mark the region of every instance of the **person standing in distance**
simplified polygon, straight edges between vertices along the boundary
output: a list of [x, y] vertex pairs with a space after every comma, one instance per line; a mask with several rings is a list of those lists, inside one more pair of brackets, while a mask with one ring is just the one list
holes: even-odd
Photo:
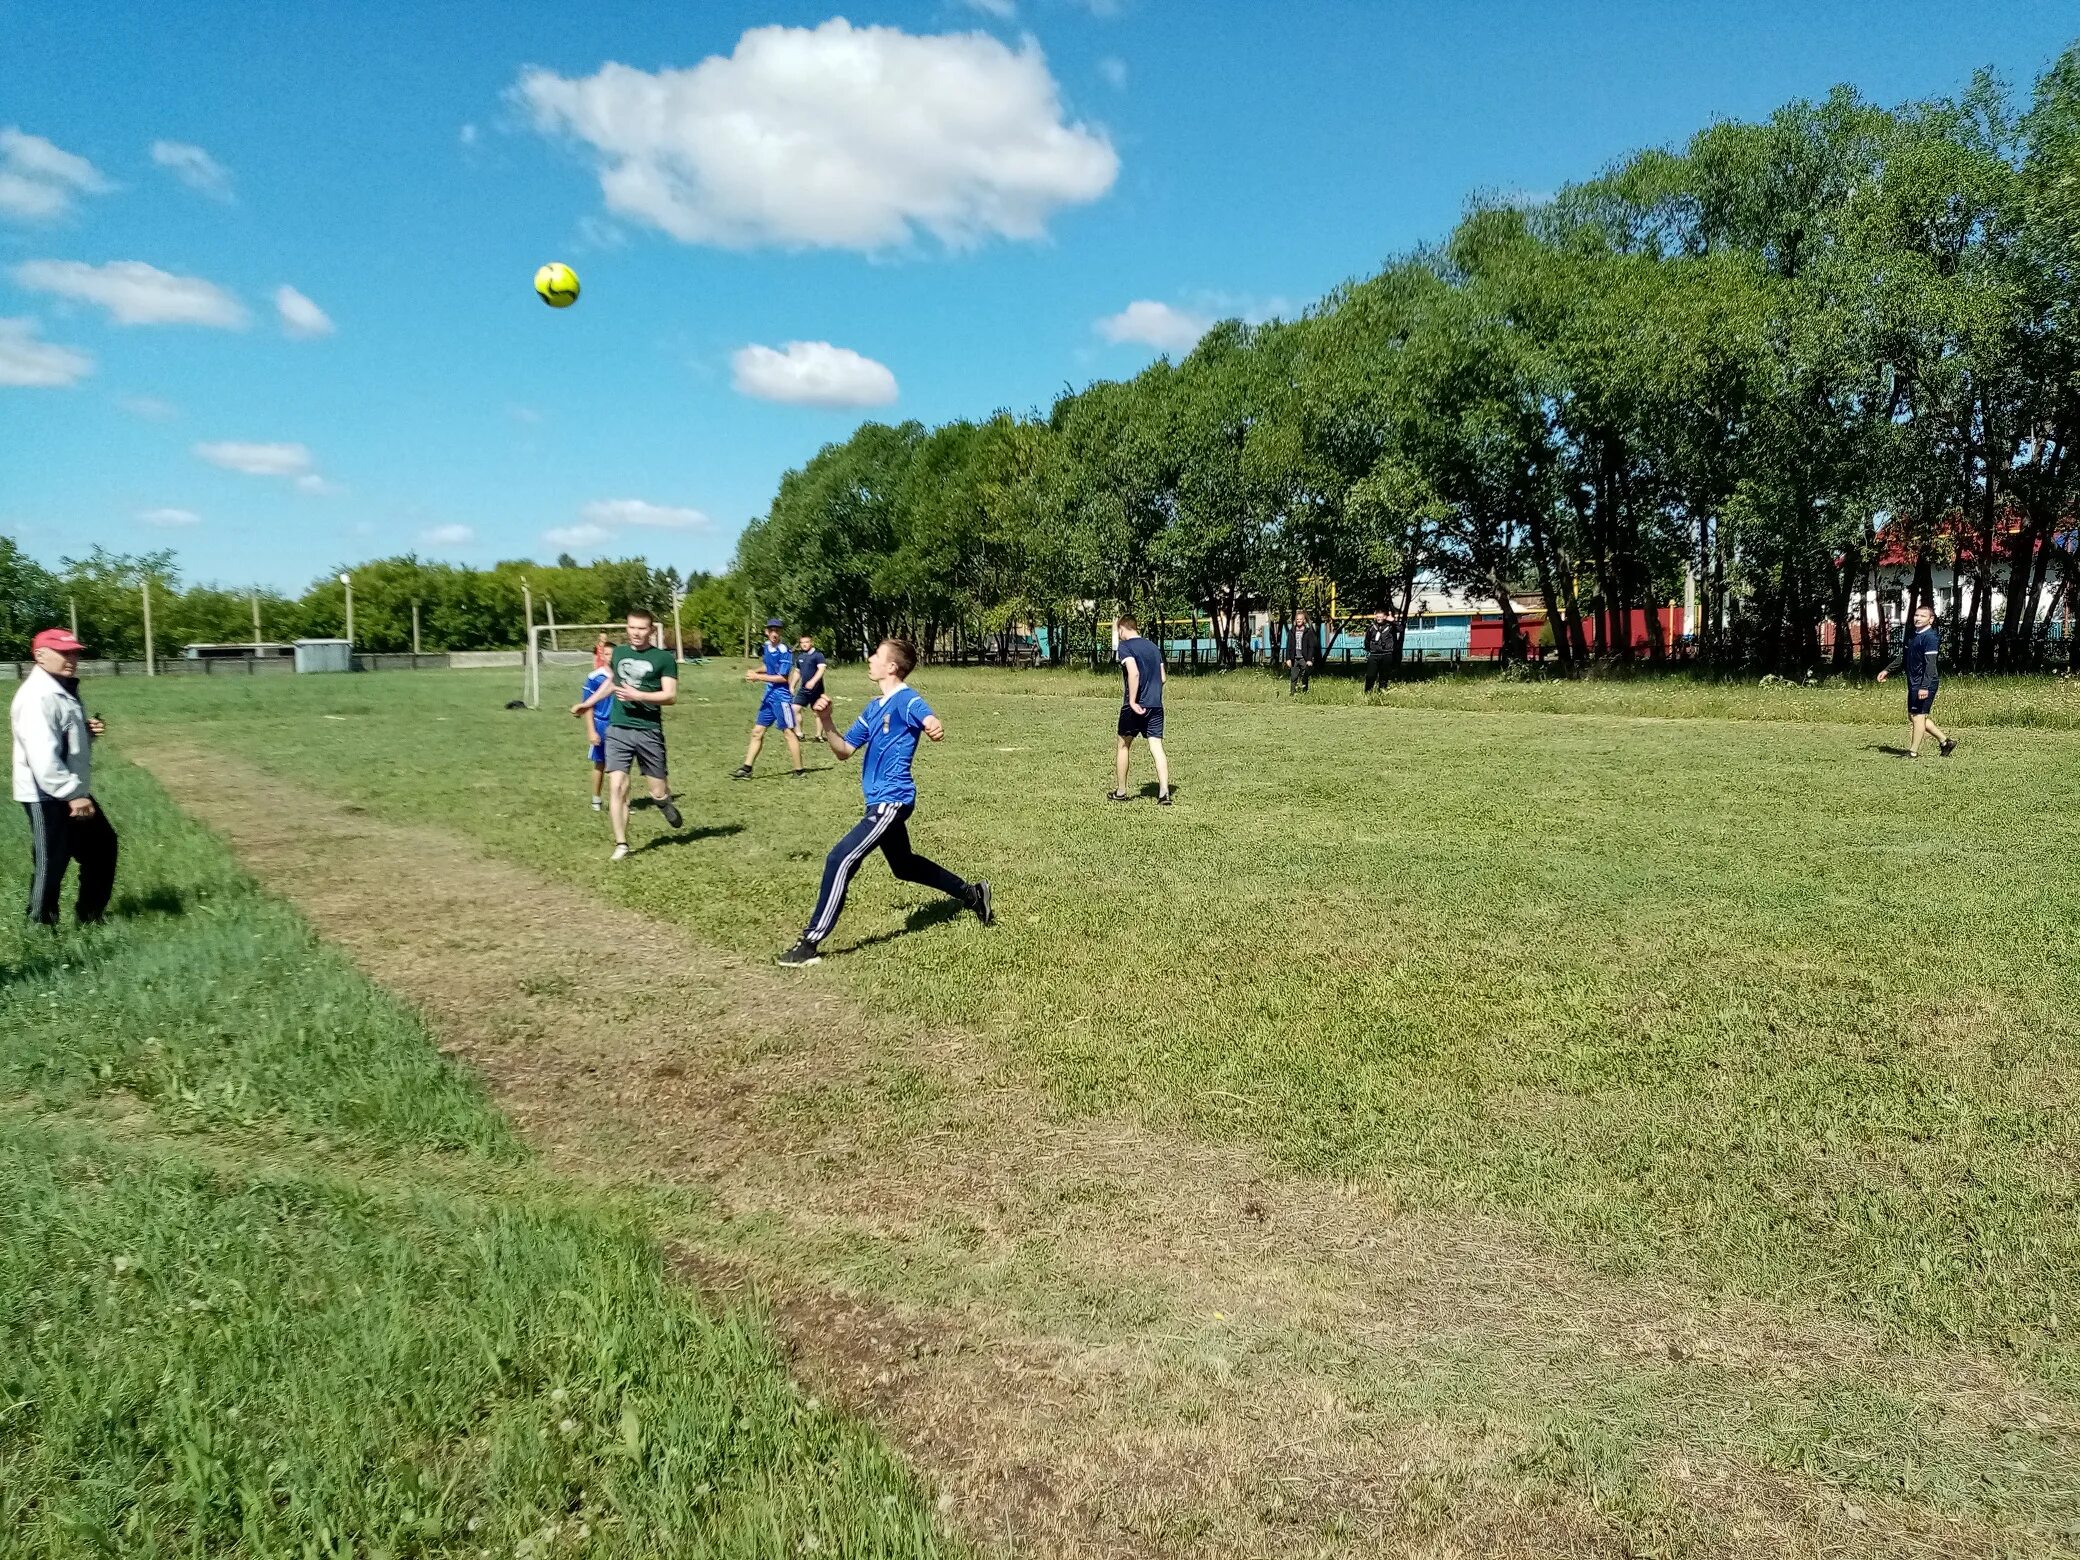
[[968, 882], [912, 850], [906, 826], [917, 802], [912, 763], [920, 733], [935, 743], [943, 739], [943, 724], [905, 679], [916, 663], [916, 650], [906, 639], [883, 640], [869, 659], [868, 670], [880, 691], [842, 737], [836, 732], [826, 709], [818, 713], [826, 743], [839, 761], [861, 752], [865, 816], [828, 852], [817, 903], [800, 940], [778, 959], [782, 966], [801, 967], [820, 962], [820, 946], [837, 924], [853, 875], [871, 852], [879, 848], [896, 878], [937, 889], [976, 914], [986, 927], [993, 923], [992, 895], [987, 881]]
[[1288, 647], [1289, 663], [1289, 694], [1308, 691], [1314, 655], [1314, 632], [1305, 609], [1298, 609], [1295, 614], [1291, 628]]
[[1389, 681], [1395, 638], [1395, 625], [1385, 609], [1374, 610], [1364, 634], [1364, 650], [1366, 658], [1366, 674], [1364, 692], [1369, 695], [1377, 687], [1383, 689]]
[[[805, 709], [814, 712], [828, 708], [825, 684], [827, 660], [816, 647], [812, 633], [804, 632], [799, 637], [793, 665], [793, 700], [795, 708], [797, 731], [801, 726], [801, 711]], [[820, 721], [813, 739], [821, 740]]]
[[580, 700], [570, 708], [574, 718], [590, 713], [591, 736], [589, 758], [593, 768], [591, 807], [594, 812], [602, 811], [602, 794], [605, 777], [604, 745], [606, 728], [611, 714], [612, 698], [611, 646], [603, 634], [598, 637], [594, 650], [594, 666], [581, 687]]
[[610, 860], [626, 859], [631, 766], [642, 768], [651, 797], [673, 830], [682, 826], [683, 818], [671, 799], [662, 709], [677, 702], [677, 661], [670, 651], [652, 644], [656, 621], [649, 611], [637, 608], [626, 615], [627, 642], [611, 650], [611, 707], [603, 743], [603, 758], [609, 785], [609, 815], [616, 843]]
[[84, 646], [66, 629], [52, 628], [36, 633], [31, 645], [36, 668], [24, 678], [11, 703], [13, 793], [28, 817], [32, 863], [26, 913], [32, 922], [53, 926], [58, 922], [60, 897], [67, 866], [79, 863], [74, 917], [82, 925], [101, 921], [112, 893], [118, 855], [118, 837], [91, 793], [91, 742], [106, 732], [103, 723], [85, 713], [78, 697], [78, 658]]
[[1937, 740], [1941, 757], [1949, 757], [1957, 746], [1957, 739], [1950, 737], [1934, 724], [1931, 714], [1939, 686], [1939, 638], [1933, 608], [1925, 603], [1916, 608], [1913, 615], [1914, 632], [1902, 642], [1899, 653], [1877, 676], [1881, 684], [1892, 672], [1904, 671], [1908, 687], [1909, 747], [1906, 756], [1918, 759], [1922, 741], [1929, 735]]
[[774, 617], [766, 622], [766, 641], [762, 651], [762, 669], [745, 671], [746, 681], [765, 685], [743, 763], [730, 776], [734, 781], [750, 777], [768, 729], [777, 724], [784, 733], [791, 757], [793, 775], [799, 777], [805, 774], [793, 700], [790, 691], [793, 657], [783, 642], [783, 620]]
[[1164, 746], [1164, 696], [1167, 673], [1157, 646], [1140, 634], [1138, 622], [1132, 615], [1122, 615], [1117, 621], [1118, 639], [1115, 655], [1123, 671], [1123, 702], [1117, 722], [1116, 785], [1109, 798], [1117, 803], [1130, 800], [1127, 784], [1131, 747], [1136, 736], [1145, 738], [1155, 762], [1158, 781], [1158, 805], [1172, 805], [1167, 758]]

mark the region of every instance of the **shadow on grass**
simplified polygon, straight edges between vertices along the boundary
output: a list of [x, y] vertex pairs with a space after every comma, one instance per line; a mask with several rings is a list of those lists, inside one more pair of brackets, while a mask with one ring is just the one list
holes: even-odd
[[693, 827], [673, 834], [657, 836], [632, 849], [631, 855], [656, 849], [698, 843], [706, 840], [731, 836], [741, 833], [745, 827], [741, 822], [721, 825]]
[[110, 915], [123, 918], [138, 918], [150, 916], [173, 917], [183, 915], [187, 907], [186, 896], [180, 888], [162, 885], [140, 893], [124, 894], [116, 898], [111, 907]]
[[913, 909], [908, 915], [902, 927], [863, 938], [846, 948], [839, 956], [847, 956], [873, 946], [890, 942], [944, 924], [970, 912], [966, 906], [952, 898]]
[[[1160, 783], [1153, 781], [1147, 781], [1142, 784], [1137, 794], [1140, 798], [1149, 799], [1156, 799], [1161, 793]], [[1182, 794], [1182, 788], [1173, 782], [1170, 788], [1170, 793], [1174, 799]]]
[[1912, 756], [1907, 749], [1893, 745], [1881, 743], [1875, 743], [1866, 745], [1866, 751], [1873, 751], [1883, 755], [1904, 758]]

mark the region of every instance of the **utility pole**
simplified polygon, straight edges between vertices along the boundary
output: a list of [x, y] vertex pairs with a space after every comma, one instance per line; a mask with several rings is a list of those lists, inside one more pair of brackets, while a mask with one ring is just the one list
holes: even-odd
[[684, 597], [683, 591], [676, 585], [672, 589], [672, 609], [675, 649], [675, 654], [679, 659], [684, 660], [683, 633], [681, 629], [681, 607]]
[[71, 630], [73, 638], [78, 640], [78, 620], [76, 595], [68, 595]]
[[412, 603], [413, 654], [416, 659], [421, 653], [420, 612], [420, 602], [416, 597]]
[[522, 585], [525, 625], [522, 639], [523, 651], [523, 695], [530, 709], [538, 706], [538, 684], [534, 661], [534, 646], [531, 587], [523, 580]]
[[354, 638], [353, 605], [351, 575], [343, 572], [339, 577], [344, 589], [344, 636], [349, 646], [349, 662], [351, 667]]
[[256, 588], [249, 592], [252, 616], [254, 651], [257, 660], [262, 642], [262, 629], [260, 611]]
[[152, 620], [150, 578], [148, 574], [141, 579], [141, 591], [145, 648], [146, 676], [156, 676], [156, 662]]
[[545, 595], [545, 615], [550, 647], [552, 651], [557, 649], [556, 626], [553, 605], [553, 597]]

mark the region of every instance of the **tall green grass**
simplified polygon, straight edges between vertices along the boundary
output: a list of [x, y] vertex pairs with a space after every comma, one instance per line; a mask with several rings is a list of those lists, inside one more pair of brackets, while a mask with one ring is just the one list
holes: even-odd
[[[186, 821], [135, 771], [108, 761], [101, 791], [124, 836], [123, 898], [104, 927], [50, 934], [8, 918], [0, 947], [0, 1555], [779, 1555], [933, 1556], [947, 1551], [912, 1480], [864, 1430], [796, 1392], [771, 1339], [746, 1315], [711, 1310], [671, 1282], [634, 1209], [560, 1184], [532, 1163], [472, 1082], [441, 1059], [421, 1024], [240, 875], [215, 839]], [[22, 887], [20, 829], [0, 831], [0, 892]]]

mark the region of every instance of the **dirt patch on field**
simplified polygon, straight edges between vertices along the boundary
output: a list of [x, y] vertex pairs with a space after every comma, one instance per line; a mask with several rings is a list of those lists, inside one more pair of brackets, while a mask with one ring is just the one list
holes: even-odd
[[1501, 1222], [1413, 1216], [1370, 1189], [1278, 1174], [1242, 1151], [1182, 1141], [1121, 1120], [1067, 1119], [988, 1051], [960, 1034], [897, 1034], [817, 983], [703, 948], [674, 927], [482, 856], [465, 843], [298, 792], [223, 758], [160, 745], [143, 759], [187, 809], [226, 835], [247, 865], [386, 986], [414, 1002], [536, 1144], [571, 1171], [692, 1189], [691, 1211], [663, 1234], [681, 1271], [707, 1288], [755, 1295], [772, 1313], [807, 1380], [868, 1414], [936, 1484], [950, 1526], [1007, 1555], [2046, 1554], [2060, 1552], [2080, 1434], [2070, 1412], [1993, 1361], [1960, 1355], [1899, 1356], [1848, 1328], [1590, 1273]]

